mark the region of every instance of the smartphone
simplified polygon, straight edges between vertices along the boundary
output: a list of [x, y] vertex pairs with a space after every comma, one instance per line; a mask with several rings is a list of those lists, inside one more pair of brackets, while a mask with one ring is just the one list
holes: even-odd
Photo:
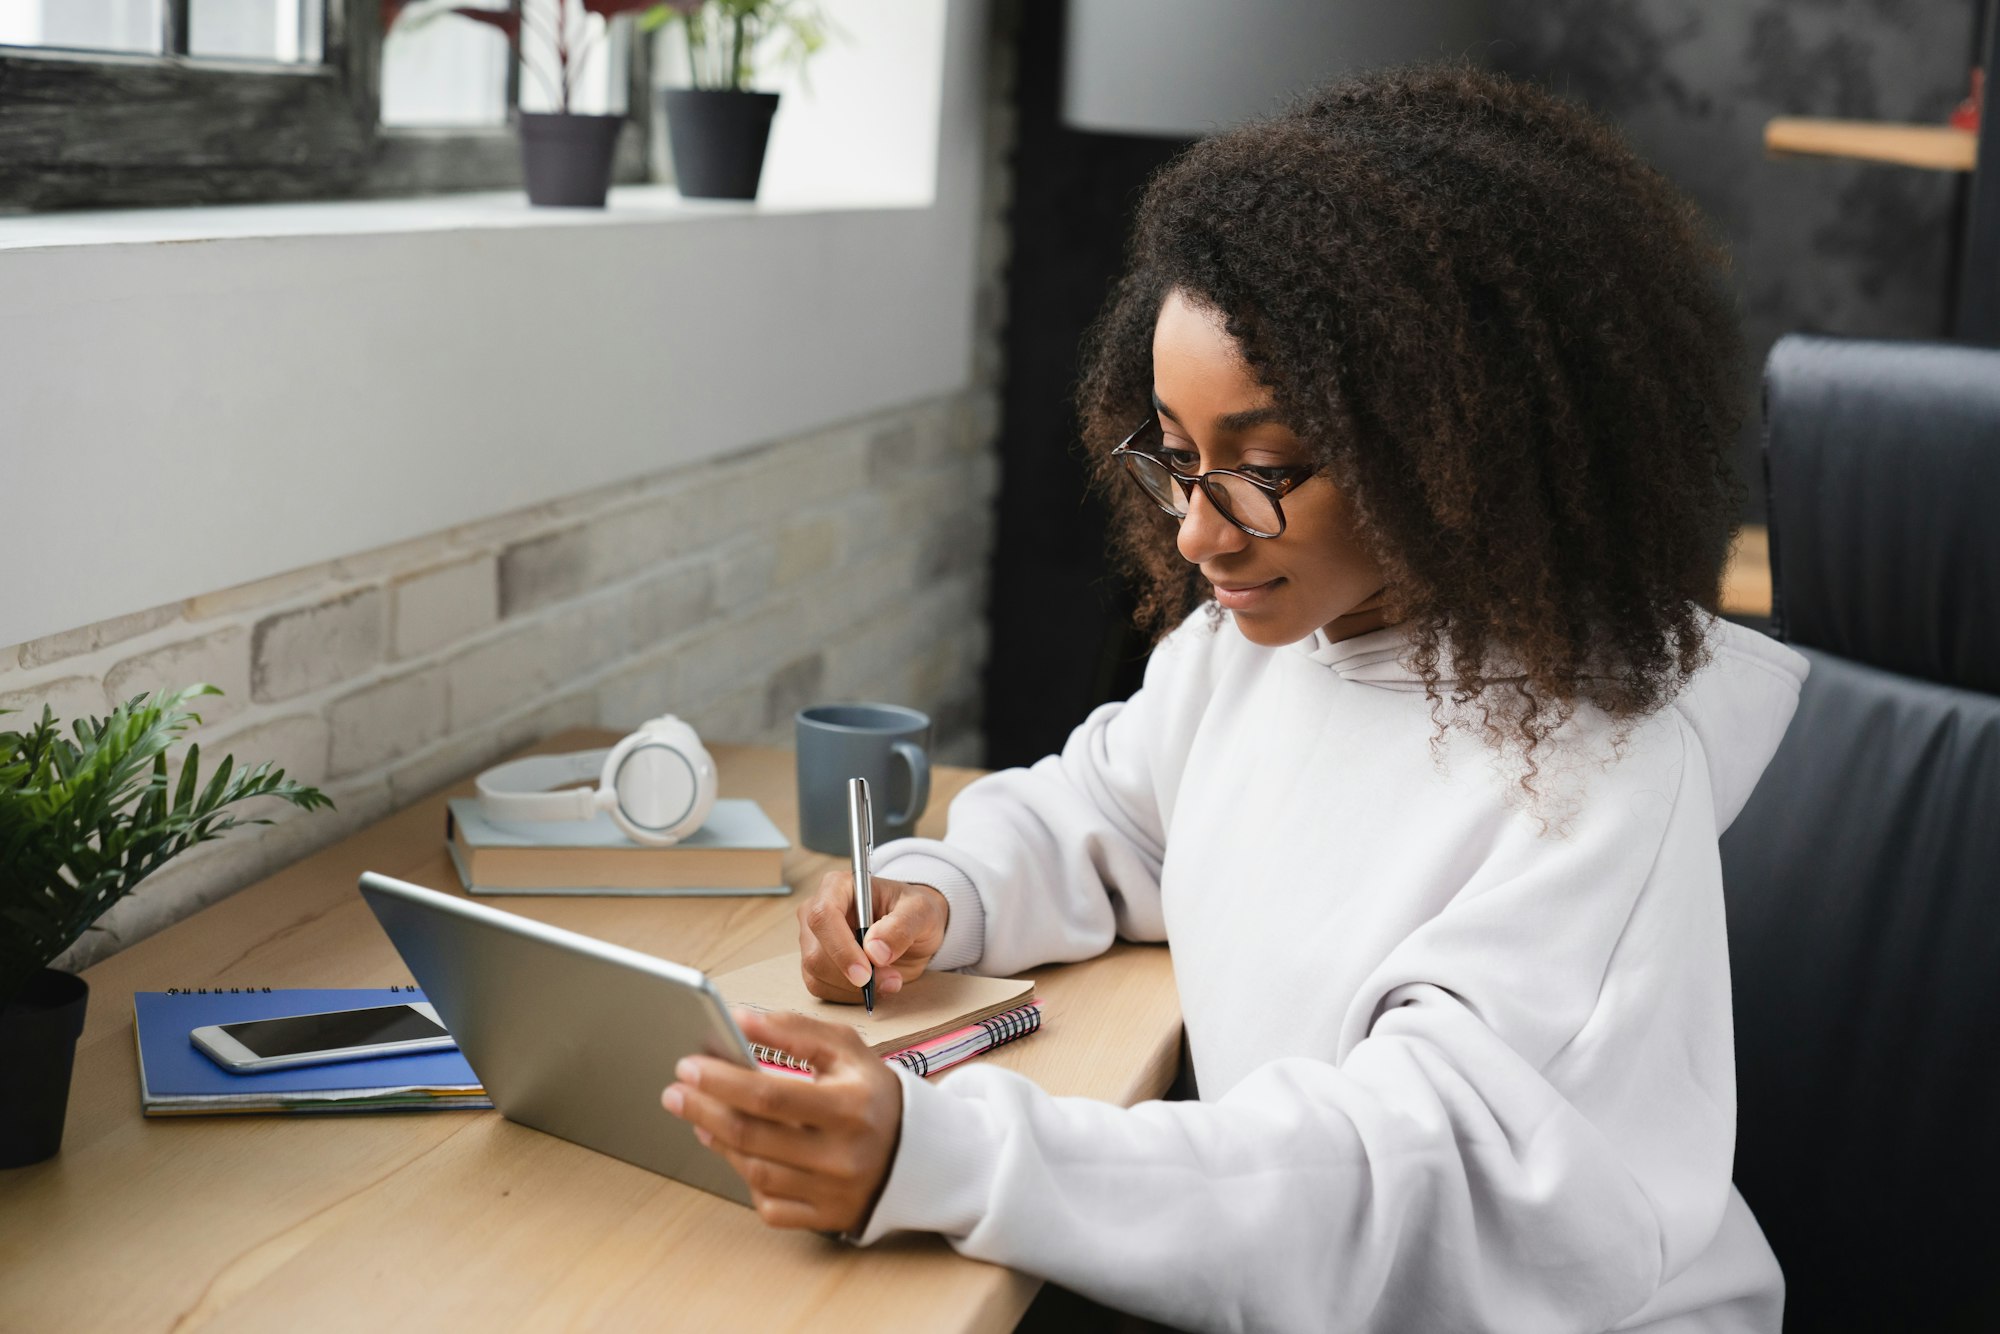
[[456, 1044], [429, 1003], [400, 1004], [204, 1026], [191, 1030], [191, 1042], [217, 1063], [233, 1072], [248, 1073], [306, 1065], [452, 1049]]

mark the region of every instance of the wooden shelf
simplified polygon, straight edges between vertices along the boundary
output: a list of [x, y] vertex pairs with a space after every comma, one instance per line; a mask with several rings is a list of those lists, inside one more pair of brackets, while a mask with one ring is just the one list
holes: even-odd
[[1885, 123], [1811, 118], [1780, 117], [1766, 123], [1764, 144], [1768, 153], [1829, 156], [1946, 171], [1972, 171], [1976, 165], [1977, 137], [1974, 132], [1949, 126]]
[[1763, 525], [1743, 525], [1733, 546], [1724, 573], [1719, 608], [1724, 614], [1769, 617], [1772, 610], [1772, 580], [1770, 568], [1768, 528]]

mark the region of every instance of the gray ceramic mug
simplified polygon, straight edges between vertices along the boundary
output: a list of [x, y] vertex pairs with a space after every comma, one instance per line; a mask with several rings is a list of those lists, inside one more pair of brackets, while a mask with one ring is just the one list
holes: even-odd
[[884, 704], [833, 704], [808, 707], [795, 716], [801, 842], [811, 850], [842, 856], [850, 855], [847, 800], [848, 779], [859, 776], [868, 780], [876, 846], [911, 834], [928, 801], [932, 774], [927, 753], [931, 720], [918, 710]]

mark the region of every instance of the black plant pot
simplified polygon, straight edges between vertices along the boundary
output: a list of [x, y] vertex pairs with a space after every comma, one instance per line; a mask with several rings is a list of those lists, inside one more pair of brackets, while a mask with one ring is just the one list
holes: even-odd
[[778, 105], [779, 93], [702, 89], [665, 89], [663, 98], [677, 187], [683, 196], [693, 198], [752, 199], [756, 198], [772, 120]]
[[0, 1009], [0, 1070], [5, 1072], [0, 1089], [0, 1169], [23, 1166], [51, 1158], [61, 1146], [75, 1046], [82, 1032], [89, 988], [78, 976], [43, 968], [20, 996]]
[[519, 119], [527, 197], [533, 205], [604, 208], [612, 174], [617, 140], [624, 116], [557, 113], [522, 113]]

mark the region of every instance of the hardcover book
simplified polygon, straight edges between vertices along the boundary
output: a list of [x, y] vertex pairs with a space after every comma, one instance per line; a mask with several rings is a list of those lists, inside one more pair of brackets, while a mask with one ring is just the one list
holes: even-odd
[[446, 844], [462, 884], [473, 895], [780, 895], [788, 893], [781, 864], [791, 843], [753, 800], [719, 799], [701, 829], [672, 847], [652, 847], [633, 842], [602, 812], [590, 821], [502, 822], [487, 819], [476, 798], [453, 798], [448, 804]]

